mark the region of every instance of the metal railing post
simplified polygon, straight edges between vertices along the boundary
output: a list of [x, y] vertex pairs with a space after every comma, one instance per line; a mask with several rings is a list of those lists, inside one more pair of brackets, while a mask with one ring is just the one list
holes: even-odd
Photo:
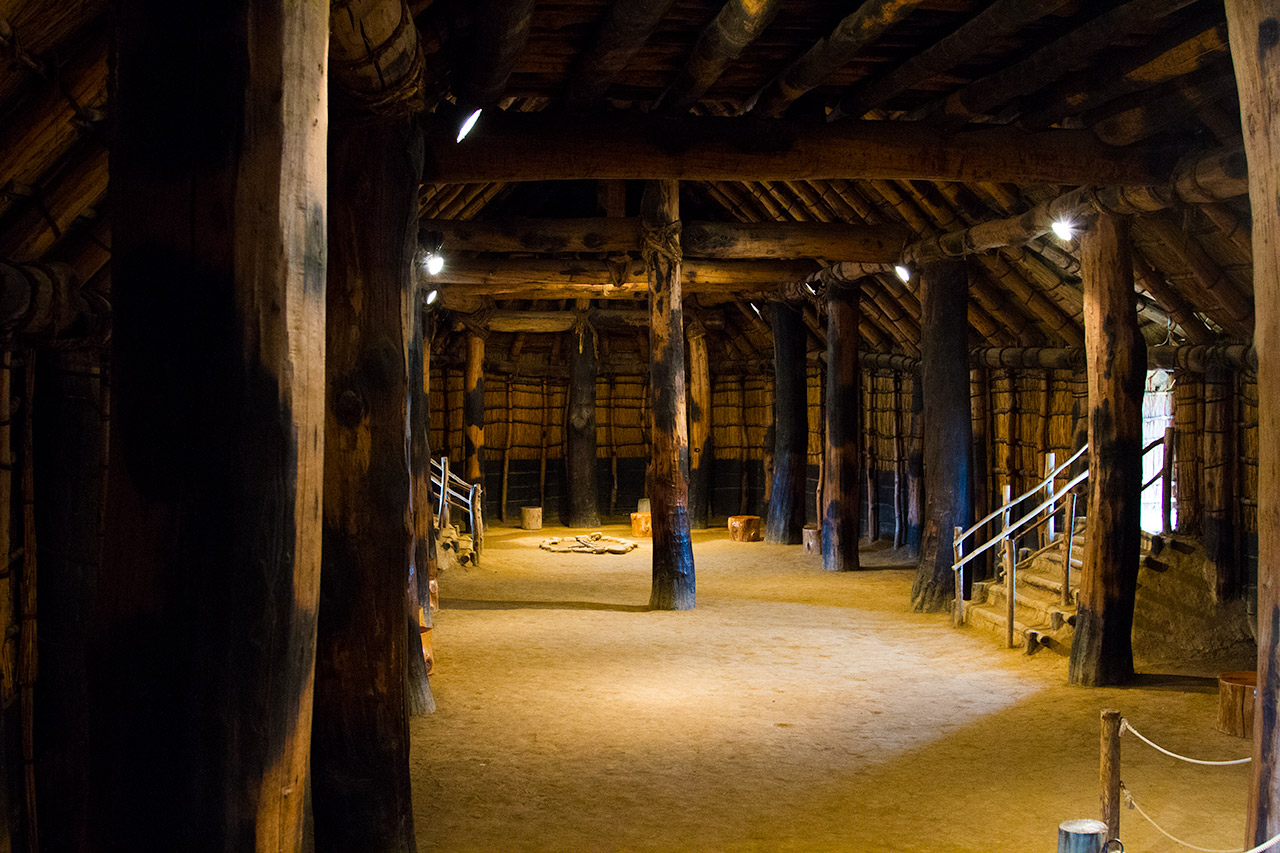
[[1016, 584], [1016, 548], [1011, 537], [1005, 540], [1004, 558], [1005, 564], [1005, 587], [1007, 600], [1006, 605], [1007, 627], [1006, 634], [1007, 648], [1014, 648], [1014, 627]]
[[[1056, 469], [1056, 453], [1048, 452], [1045, 458], [1045, 478], [1047, 493], [1047, 499], [1051, 501], [1056, 497], [1053, 473]], [[1051, 502], [1048, 508], [1048, 519], [1046, 523], [1045, 545], [1051, 544], [1056, 540], [1055, 521], [1056, 507]]]
[[1062, 585], [1060, 597], [1060, 604], [1065, 607], [1071, 605], [1070, 588], [1071, 565], [1073, 549], [1077, 501], [1078, 495], [1073, 491], [1070, 495], [1068, 510], [1068, 516], [1066, 520], [1066, 541], [1064, 551]]
[[953, 619], [956, 626], [964, 624], [963, 576], [964, 566], [958, 565], [962, 559], [961, 538], [964, 529], [956, 525], [953, 534], [953, 555], [955, 595], [955, 605], [953, 613]]

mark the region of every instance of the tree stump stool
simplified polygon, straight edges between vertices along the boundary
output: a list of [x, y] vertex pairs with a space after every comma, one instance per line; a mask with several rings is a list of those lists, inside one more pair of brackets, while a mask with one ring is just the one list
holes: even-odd
[[738, 541], [751, 542], [761, 540], [761, 517], [752, 515], [739, 515], [728, 517], [728, 527], [731, 539]]
[[820, 556], [822, 552], [821, 541], [821, 529], [816, 525], [806, 525], [803, 530], [803, 549], [805, 554], [816, 554]]
[[633, 512], [630, 516], [631, 520], [632, 534], [635, 537], [652, 537], [652, 521], [650, 512]]
[[527, 530], [540, 530], [542, 527], [542, 506], [526, 506], [521, 508], [521, 528]]
[[1221, 673], [1218, 678], [1219, 688], [1218, 718], [1216, 728], [1223, 733], [1243, 738], [1252, 738], [1253, 734], [1254, 712], [1257, 677], [1256, 671], [1236, 671]]
[[1057, 853], [1102, 853], [1105, 849], [1107, 838], [1107, 824], [1093, 819], [1075, 819], [1062, 822], [1059, 827]]

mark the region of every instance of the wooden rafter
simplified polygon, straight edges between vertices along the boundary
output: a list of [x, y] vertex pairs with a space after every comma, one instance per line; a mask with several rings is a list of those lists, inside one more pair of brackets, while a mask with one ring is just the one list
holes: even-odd
[[683, 112], [689, 110], [720, 77], [728, 66], [739, 57], [743, 50], [759, 36], [774, 18], [782, 4], [780, 0], [729, 0], [715, 17], [702, 31], [687, 62], [671, 85], [659, 99], [658, 108], [668, 112]]
[[605, 94], [612, 82], [625, 67], [634, 54], [642, 47], [674, 0], [614, 0], [593, 42], [578, 64], [569, 85], [567, 96], [570, 107], [574, 109], [585, 109], [594, 106]]

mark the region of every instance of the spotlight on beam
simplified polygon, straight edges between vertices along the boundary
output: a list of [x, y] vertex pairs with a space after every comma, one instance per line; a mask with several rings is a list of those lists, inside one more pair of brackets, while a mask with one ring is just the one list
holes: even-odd
[[894, 266], [894, 271], [898, 278], [904, 283], [909, 283], [911, 276], [910, 270], [907, 266], [900, 264]]
[[1054, 221], [1051, 226], [1053, 233], [1060, 239], [1064, 241], [1071, 240], [1075, 233], [1075, 229], [1074, 224], [1069, 221], [1062, 219]]
[[444, 259], [442, 254], [443, 234], [438, 231], [431, 231], [423, 235], [423, 265], [429, 275], [436, 276], [444, 269]]
[[466, 136], [472, 131], [481, 116], [482, 108], [473, 108], [469, 110], [465, 109], [462, 111], [465, 116], [464, 120], [461, 122], [456, 139], [456, 143], [461, 143]]
[[428, 294], [425, 301], [427, 305], [431, 305], [437, 300], [439, 295], [438, 290], [432, 289]]
[[444, 269], [444, 258], [439, 254], [430, 254], [426, 260], [426, 269], [429, 274], [433, 276], [437, 275]]

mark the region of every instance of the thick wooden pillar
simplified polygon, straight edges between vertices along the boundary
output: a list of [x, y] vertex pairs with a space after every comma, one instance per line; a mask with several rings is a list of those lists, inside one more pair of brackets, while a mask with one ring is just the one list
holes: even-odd
[[[970, 407], [972, 427], [972, 499], [974, 520], [984, 517], [992, 510], [988, 474], [989, 469], [988, 454], [988, 408], [988, 371], [984, 366], [970, 369]], [[989, 561], [980, 556], [972, 563], [971, 580], [985, 579], [988, 575]]]
[[858, 570], [859, 566], [859, 521], [861, 488], [858, 480], [859, 462], [859, 422], [860, 408], [858, 396], [859, 289], [829, 282], [827, 286], [827, 382], [825, 416], [826, 442], [821, 512], [823, 568], [832, 571]]
[[417, 189], [420, 181], [421, 143], [412, 118], [385, 118], [335, 125], [330, 138], [330, 203], [328, 305], [327, 436], [324, 476], [324, 563], [317, 660], [312, 792], [317, 850], [412, 850], [414, 845], [408, 770], [408, 732], [405, 693], [408, 566], [414, 543], [405, 439], [409, 394], [401, 302], [409, 296], [411, 263], [416, 249]]
[[[807, 460], [807, 387], [805, 364], [807, 332], [801, 310], [779, 301], [771, 303], [775, 362], [774, 391], [774, 453], [772, 487], [770, 492], [765, 541], [780, 544], [800, 544], [804, 522], [804, 495]], [[856, 473], [849, 487], [859, 488]]]
[[1127, 220], [1103, 214], [1083, 233], [1081, 255], [1085, 294], [1084, 310], [1089, 401], [1089, 478], [1087, 518], [1089, 526], [1069, 673], [1070, 682], [1089, 686], [1121, 684], [1133, 677], [1131, 633], [1139, 561], [1142, 427], [1141, 412], [1146, 370], [1146, 347], [1138, 329]]
[[1226, 0], [1226, 16], [1240, 102], [1253, 217], [1254, 277], [1256, 319], [1254, 341], [1258, 357], [1257, 391], [1259, 396], [1258, 525], [1258, 673], [1251, 789], [1246, 848], [1280, 834], [1280, 695], [1280, 284], [1280, 161], [1280, 26], [1280, 0]]
[[909, 555], [919, 558], [924, 524], [924, 420], [923, 385], [921, 374], [918, 370], [913, 374], [909, 428], [910, 432], [905, 468], [906, 484], [906, 527], [905, 540]]
[[485, 407], [485, 395], [483, 365], [485, 348], [485, 337], [470, 331], [467, 336], [467, 350], [464, 374], [463, 402], [464, 426], [464, 455], [465, 479], [472, 483], [483, 483]]
[[865, 482], [866, 502], [866, 539], [869, 545], [878, 541], [880, 532], [879, 494], [879, 472], [880, 464], [877, 445], [878, 431], [876, 416], [876, 401], [875, 378], [873, 373], [859, 374], [860, 390], [858, 396], [860, 402], [863, 447], [862, 476]]
[[566, 468], [568, 501], [568, 526], [580, 528], [599, 526], [597, 487], [597, 440], [596, 387], [598, 356], [598, 336], [585, 315], [586, 306], [580, 306], [579, 319], [570, 333], [567, 448]]
[[923, 397], [925, 518], [922, 535], [920, 560], [912, 592], [912, 607], [918, 611], [939, 611], [951, 608], [954, 595], [953, 538], [955, 526], [967, 528], [972, 521], [971, 486], [972, 433], [967, 342], [968, 275], [965, 261], [945, 261], [925, 265], [921, 270], [922, 305], [921, 322], [921, 382]]
[[644, 253], [648, 274], [650, 327], [650, 383], [652, 395], [652, 475], [650, 481], [653, 545], [653, 579], [650, 608], [657, 610], [683, 610], [695, 607], [696, 591], [688, 512], [688, 444], [686, 410], [684, 348], [680, 270], [681, 266], [678, 182], [666, 180], [647, 183], [642, 200], [642, 219], [644, 230]]
[[690, 468], [689, 491], [690, 523], [694, 529], [704, 529], [709, 525], [711, 481], [711, 470], [713, 461], [711, 412], [712, 408], [709, 357], [705, 330], [700, 323], [690, 321], [686, 328], [689, 381], [688, 403], [689, 411]]
[[1203, 537], [1206, 556], [1206, 571], [1216, 598], [1220, 603], [1239, 597], [1243, 587], [1234, 512], [1237, 495], [1236, 407], [1237, 399], [1235, 375], [1231, 369], [1221, 364], [1209, 363], [1204, 374], [1203, 482], [1204, 490]]
[[170, 5], [124, 0], [118, 5], [111, 175], [113, 336], [111, 456], [104, 556], [89, 649], [92, 773], [91, 848], [301, 850], [309, 748], [320, 562], [320, 515], [324, 418], [328, 4], [268, 2]]
[[412, 542], [409, 585], [406, 593], [409, 598], [406, 688], [411, 714], [427, 713], [434, 708], [425, 660], [431, 649], [424, 649], [424, 638], [429, 642], [431, 623], [430, 586], [435, 514], [432, 507], [431, 493], [429, 379], [429, 342], [426, 298], [431, 286], [421, 280], [421, 270], [411, 270], [417, 278], [405, 303], [407, 313], [403, 322], [408, 373], [408, 411], [405, 440], [408, 456]]
[[34, 739], [40, 843], [48, 850], [79, 850], [87, 847], [89, 787], [89, 714], [86, 657], [90, 641], [86, 621], [100, 567], [102, 503], [105, 475], [107, 425], [101, 373], [102, 355], [94, 351], [42, 351], [37, 359], [34, 436], [36, 477], [35, 481], [36, 539], [40, 544], [39, 613], [39, 688], [35, 697]]

